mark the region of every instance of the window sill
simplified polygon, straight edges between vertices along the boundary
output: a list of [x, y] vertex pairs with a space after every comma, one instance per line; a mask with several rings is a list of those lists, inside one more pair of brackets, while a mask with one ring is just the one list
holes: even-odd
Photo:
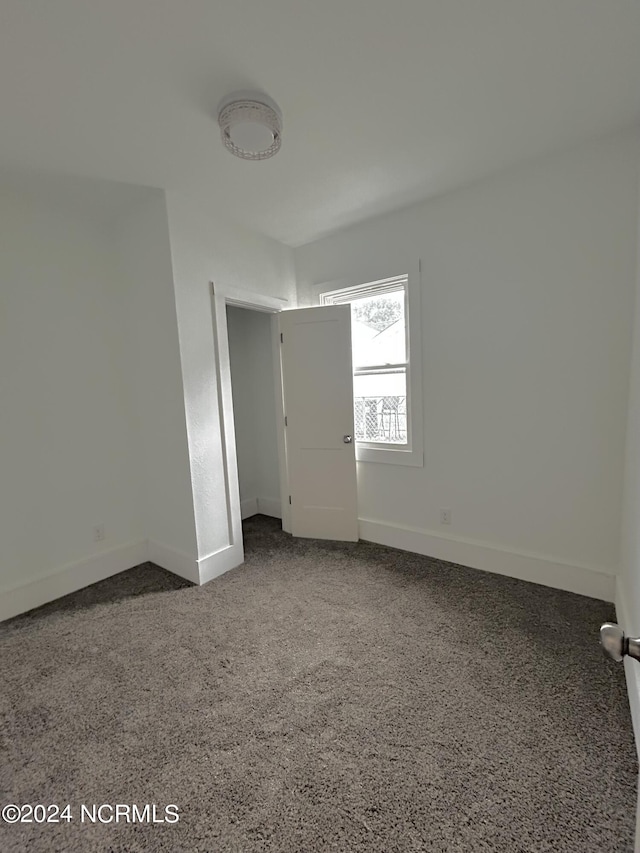
[[368, 462], [399, 465], [405, 466], [420, 467], [424, 467], [424, 460], [422, 451], [406, 449], [383, 447], [376, 447], [370, 444], [364, 445], [360, 443], [356, 443], [356, 462]]

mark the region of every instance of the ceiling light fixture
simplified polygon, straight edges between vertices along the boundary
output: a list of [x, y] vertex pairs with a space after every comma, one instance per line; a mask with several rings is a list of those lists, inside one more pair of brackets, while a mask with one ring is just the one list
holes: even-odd
[[220, 126], [222, 140], [226, 148], [237, 157], [248, 160], [263, 160], [274, 156], [281, 148], [282, 114], [276, 103], [263, 94], [242, 92], [229, 96], [223, 100], [218, 109], [218, 122]]

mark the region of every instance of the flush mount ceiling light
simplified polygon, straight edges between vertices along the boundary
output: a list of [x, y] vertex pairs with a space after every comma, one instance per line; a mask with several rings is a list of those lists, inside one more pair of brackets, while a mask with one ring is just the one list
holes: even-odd
[[276, 103], [263, 94], [242, 92], [225, 98], [218, 108], [218, 122], [220, 126], [222, 140], [226, 148], [237, 157], [249, 160], [263, 160], [274, 156], [281, 147], [282, 115]]

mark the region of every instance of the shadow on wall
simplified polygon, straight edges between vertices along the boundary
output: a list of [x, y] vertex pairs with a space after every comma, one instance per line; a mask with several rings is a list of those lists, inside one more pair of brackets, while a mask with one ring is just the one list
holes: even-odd
[[175, 591], [194, 586], [191, 582], [167, 571], [151, 563], [144, 563], [41, 606], [4, 622], [2, 627], [20, 626], [27, 622], [36, 622], [55, 613], [61, 614], [90, 609], [123, 600], [158, 593]]

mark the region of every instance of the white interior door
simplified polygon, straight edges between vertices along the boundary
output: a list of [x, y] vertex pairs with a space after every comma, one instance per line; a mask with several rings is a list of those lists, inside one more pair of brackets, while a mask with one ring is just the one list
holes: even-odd
[[350, 308], [349, 304], [285, 311], [279, 314], [284, 408], [286, 417], [285, 436], [287, 470], [290, 499], [291, 532], [294, 536], [349, 541], [357, 541], [358, 535]]

